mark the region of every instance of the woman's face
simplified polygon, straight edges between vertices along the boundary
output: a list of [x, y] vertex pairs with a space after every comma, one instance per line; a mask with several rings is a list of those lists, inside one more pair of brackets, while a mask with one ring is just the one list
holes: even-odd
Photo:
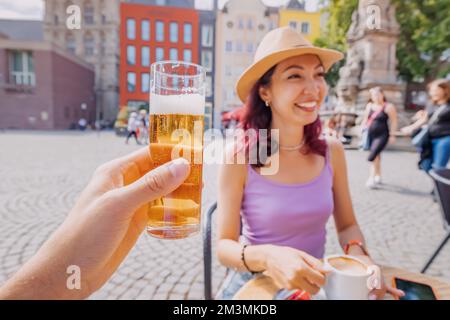
[[378, 104], [382, 104], [384, 101], [384, 97], [382, 92], [378, 89], [372, 89], [371, 91], [370, 89], [370, 94], [372, 102]]
[[445, 93], [444, 89], [443, 89], [437, 85], [431, 85], [429, 89], [429, 93], [430, 97], [434, 102], [438, 102], [444, 100], [445, 94]]
[[294, 57], [284, 60], [277, 65], [272, 76], [270, 85], [267, 87], [261, 87], [259, 92], [262, 99], [270, 103], [272, 111], [273, 117], [279, 117], [282, 123], [294, 123], [298, 125], [307, 125], [312, 123], [317, 119], [318, 115], [319, 109], [327, 93], [327, 85], [324, 78], [324, 69], [319, 58], [315, 55], [308, 54]]

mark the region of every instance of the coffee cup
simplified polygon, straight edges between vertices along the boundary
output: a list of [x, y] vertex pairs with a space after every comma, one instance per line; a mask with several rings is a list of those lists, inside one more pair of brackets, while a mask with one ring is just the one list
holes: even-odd
[[355, 257], [347, 255], [333, 255], [325, 258], [324, 261], [325, 268], [331, 272], [327, 274], [324, 290], [328, 300], [368, 300], [369, 292], [371, 291], [368, 279], [373, 274], [367, 264]]

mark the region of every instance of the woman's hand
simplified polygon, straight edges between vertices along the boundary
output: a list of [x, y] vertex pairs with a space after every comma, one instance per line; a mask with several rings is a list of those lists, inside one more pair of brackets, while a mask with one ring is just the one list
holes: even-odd
[[389, 143], [391, 145], [395, 144], [396, 142], [396, 137], [393, 135], [392, 134], [389, 138], [388, 144]]
[[265, 264], [266, 264], [266, 270], [264, 273], [272, 278], [277, 285], [288, 290], [299, 289], [303, 290], [311, 294], [317, 294], [322, 286], [325, 284], [325, 276], [329, 271], [325, 270], [321, 261], [301, 251], [288, 247], [272, 246], [268, 252]]
[[[74, 299], [85, 298], [98, 289], [108, 280], [128, 254], [145, 228], [148, 220], [147, 215], [148, 203], [175, 190], [189, 175], [189, 163], [182, 158], [154, 168], [148, 148], [144, 148], [132, 154], [109, 162], [99, 167], [62, 225], [56, 230], [40, 249], [0, 290], [0, 298], [9, 299]], [[80, 272], [80, 288], [74, 289], [67, 286], [69, 266], [75, 266]]]
[[379, 278], [376, 280], [380, 283], [372, 283], [380, 287], [372, 290], [369, 294], [369, 300], [379, 300], [383, 299], [386, 293], [388, 293], [396, 297], [401, 297], [406, 294], [401, 290], [394, 288], [390, 286], [385, 284], [384, 278], [381, 273], [381, 268], [374, 263], [371, 258], [365, 255], [352, 255], [354, 256], [369, 266], [376, 266], [375, 270], [376, 269], [380, 270]]
[[414, 129], [410, 126], [407, 126], [400, 129], [400, 131], [404, 134], [410, 136], [412, 134], [413, 130]]

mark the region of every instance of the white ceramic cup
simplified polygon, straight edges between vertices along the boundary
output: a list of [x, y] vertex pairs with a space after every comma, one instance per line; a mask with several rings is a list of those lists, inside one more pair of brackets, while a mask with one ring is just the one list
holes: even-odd
[[[325, 267], [331, 271], [326, 277], [326, 283], [324, 287], [324, 290], [328, 300], [368, 300], [369, 293], [371, 290], [368, 284], [368, 280], [372, 273], [366, 263], [352, 256], [346, 255], [333, 255], [325, 257], [324, 261]], [[353, 260], [363, 265], [366, 269], [366, 273], [361, 274], [348, 272], [337, 269], [329, 263], [329, 259], [341, 258]]]

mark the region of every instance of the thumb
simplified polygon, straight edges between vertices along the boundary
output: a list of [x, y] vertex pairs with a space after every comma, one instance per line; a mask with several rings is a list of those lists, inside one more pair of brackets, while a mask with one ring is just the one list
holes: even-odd
[[149, 172], [133, 183], [120, 189], [118, 197], [122, 201], [128, 205], [137, 208], [144, 204], [168, 194], [173, 191], [183, 183], [189, 175], [190, 169], [190, 164], [185, 158], [178, 158], [154, 169]]

